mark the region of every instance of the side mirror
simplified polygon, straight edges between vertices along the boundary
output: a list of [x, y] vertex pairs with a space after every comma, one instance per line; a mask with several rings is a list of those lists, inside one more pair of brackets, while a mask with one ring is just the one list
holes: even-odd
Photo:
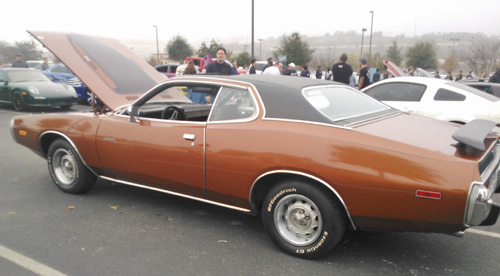
[[138, 106], [134, 105], [132, 105], [128, 107], [127, 111], [130, 117], [129, 118], [129, 122], [135, 123], [139, 123], [139, 119], [138, 121], [136, 117], [139, 115], [139, 110]]

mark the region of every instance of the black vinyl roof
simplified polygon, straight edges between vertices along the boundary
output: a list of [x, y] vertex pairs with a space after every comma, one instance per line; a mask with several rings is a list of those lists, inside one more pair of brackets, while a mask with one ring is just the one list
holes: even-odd
[[316, 122], [332, 124], [332, 121], [321, 113], [308, 102], [302, 93], [303, 89], [309, 87], [331, 85], [345, 85], [336, 82], [293, 76], [248, 75], [216, 76], [210, 75], [212, 77], [220, 79], [241, 81], [253, 84], [258, 91], [265, 107], [266, 113], [265, 118], [273, 118], [297, 120], [311, 121]]

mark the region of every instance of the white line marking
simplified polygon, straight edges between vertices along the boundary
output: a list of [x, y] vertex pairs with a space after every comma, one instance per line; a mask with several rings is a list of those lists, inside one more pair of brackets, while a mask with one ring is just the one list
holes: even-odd
[[466, 232], [471, 233], [483, 235], [492, 237], [500, 239], [500, 234], [498, 233], [489, 232], [476, 229], [475, 229], [470, 228], [466, 230]]
[[36, 261], [32, 259], [0, 245], [0, 257], [1, 257], [18, 265], [38, 275], [43, 276], [67, 276], [67, 275], [49, 267]]

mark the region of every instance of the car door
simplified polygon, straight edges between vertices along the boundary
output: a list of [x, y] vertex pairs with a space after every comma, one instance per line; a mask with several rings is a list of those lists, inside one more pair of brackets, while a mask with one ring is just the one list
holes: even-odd
[[250, 87], [223, 87], [219, 92], [213, 106], [206, 131], [206, 193], [208, 199], [226, 203], [237, 206], [248, 206], [249, 187], [255, 176], [250, 172], [255, 165], [256, 160], [251, 157], [254, 150], [258, 150], [255, 145], [259, 143], [259, 138], [262, 134], [261, 130], [255, 126], [256, 120], [259, 113], [259, 107]]
[[115, 115], [104, 119], [100, 125], [96, 137], [96, 143], [99, 156], [104, 168], [111, 177], [123, 181], [176, 191], [196, 196], [203, 196], [204, 176], [204, 136], [205, 122], [196, 122], [172, 120], [162, 120], [147, 118], [140, 118], [138, 123], [129, 122], [129, 116]]
[[421, 104], [421, 100], [426, 89], [425, 85], [409, 83], [391, 82], [393, 83], [389, 83], [381, 84], [365, 90], [366, 94], [393, 107], [406, 112], [418, 114], [420, 109]]

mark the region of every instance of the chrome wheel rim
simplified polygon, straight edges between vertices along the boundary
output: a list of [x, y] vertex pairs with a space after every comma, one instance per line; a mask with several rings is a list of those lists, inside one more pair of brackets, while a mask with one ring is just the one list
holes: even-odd
[[68, 185], [72, 184], [76, 177], [77, 173], [76, 161], [74, 157], [68, 150], [64, 149], [57, 149], [53, 155], [52, 162], [52, 166], [54, 174], [57, 179], [60, 183], [64, 185]]
[[283, 197], [277, 204], [274, 213], [274, 219], [276, 228], [281, 236], [288, 242], [297, 246], [306, 246], [314, 243], [321, 234], [322, 224], [322, 219], [321, 214], [317, 206], [308, 198], [301, 195], [295, 194]]

